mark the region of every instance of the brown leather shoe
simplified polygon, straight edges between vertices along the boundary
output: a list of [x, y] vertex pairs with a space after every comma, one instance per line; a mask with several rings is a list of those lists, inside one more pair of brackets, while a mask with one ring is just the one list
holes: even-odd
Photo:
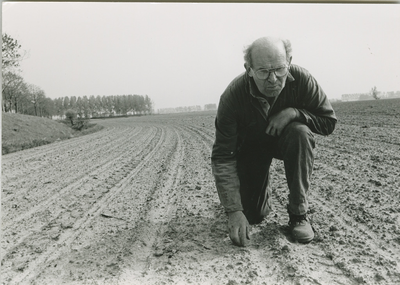
[[291, 214], [289, 211], [289, 215], [290, 219], [289, 224], [292, 235], [294, 239], [301, 243], [307, 243], [311, 242], [314, 238], [314, 232], [310, 223], [307, 217], [306, 218], [306, 214], [302, 215], [297, 215]]

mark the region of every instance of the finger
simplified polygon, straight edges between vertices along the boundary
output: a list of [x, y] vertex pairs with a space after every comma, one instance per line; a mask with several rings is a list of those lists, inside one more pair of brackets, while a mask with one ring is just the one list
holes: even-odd
[[250, 228], [248, 225], [246, 228], [246, 236], [249, 241], [250, 239]]
[[268, 129], [267, 134], [273, 136], [275, 135], [275, 130], [273, 126], [271, 125], [269, 125], [267, 129], [267, 131]]
[[238, 228], [231, 228], [230, 231], [229, 236], [232, 242], [236, 245], [240, 245], [240, 242], [238, 232]]
[[280, 136], [282, 132], [282, 129], [277, 129], [276, 132], [276, 136]]
[[247, 227], [241, 227], [240, 232], [239, 230], [240, 244], [242, 246], [246, 245], [245, 244], [246, 236]]
[[272, 126], [268, 125], [265, 132], [266, 132], [266, 134], [270, 135], [271, 127]]
[[271, 136], [275, 136], [273, 137], [277, 136], [277, 129], [276, 128], [272, 128], [271, 131]]

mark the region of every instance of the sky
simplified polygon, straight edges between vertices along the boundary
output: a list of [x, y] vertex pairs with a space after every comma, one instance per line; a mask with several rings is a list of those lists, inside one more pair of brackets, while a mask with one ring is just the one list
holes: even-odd
[[293, 49], [293, 63], [306, 68], [316, 79], [330, 99], [340, 99], [342, 94], [367, 93], [374, 87], [383, 92], [400, 90], [400, 4], [303, 4], [251, 3], [129, 3], [103, 2], [95, 3], [63, 2], [56, 3], [2, 2], [2, 32], [7, 33], [17, 40], [27, 52], [27, 56], [21, 63], [22, 75], [26, 82], [39, 86], [50, 99], [68, 96], [113, 95], [135, 94], [148, 95], [153, 101], [155, 110], [163, 108], [211, 104], [218, 104], [220, 96], [232, 79], [244, 71], [243, 49], [259, 37], [274, 36], [290, 39]]

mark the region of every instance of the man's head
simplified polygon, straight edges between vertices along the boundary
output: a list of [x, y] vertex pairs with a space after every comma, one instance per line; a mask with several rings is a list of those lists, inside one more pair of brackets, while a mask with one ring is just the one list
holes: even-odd
[[[291, 45], [290, 41], [269, 37], [264, 37], [256, 40], [244, 51], [245, 67], [247, 72], [254, 80], [260, 92], [267, 97], [276, 97], [285, 86], [288, 70], [292, 57], [291, 53], [292, 53]], [[268, 70], [274, 70], [274, 72], [268, 72]]]

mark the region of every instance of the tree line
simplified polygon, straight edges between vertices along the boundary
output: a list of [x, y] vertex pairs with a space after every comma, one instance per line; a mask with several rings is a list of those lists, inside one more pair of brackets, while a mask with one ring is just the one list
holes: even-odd
[[67, 110], [74, 110], [81, 118], [142, 114], [148, 114], [153, 112], [153, 104], [150, 98], [146, 95], [110, 95], [106, 96], [94, 95], [79, 97], [73, 96], [54, 99], [47, 98], [44, 91], [38, 86], [25, 82], [21, 75], [20, 64], [26, 53], [21, 52], [21, 45], [8, 34], [4, 33], [2, 35], [2, 111], [45, 117], [63, 117]]
[[139, 95], [116, 95], [102, 96], [98, 95], [96, 96], [93, 95], [89, 96], [77, 97], [75, 96], [58, 98], [53, 100], [54, 104], [53, 114], [61, 117], [69, 110], [74, 110], [78, 116], [83, 118], [117, 116], [125, 115], [146, 114], [151, 114], [153, 111], [153, 104], [151, 100], [146, 94], [145, 96]]

